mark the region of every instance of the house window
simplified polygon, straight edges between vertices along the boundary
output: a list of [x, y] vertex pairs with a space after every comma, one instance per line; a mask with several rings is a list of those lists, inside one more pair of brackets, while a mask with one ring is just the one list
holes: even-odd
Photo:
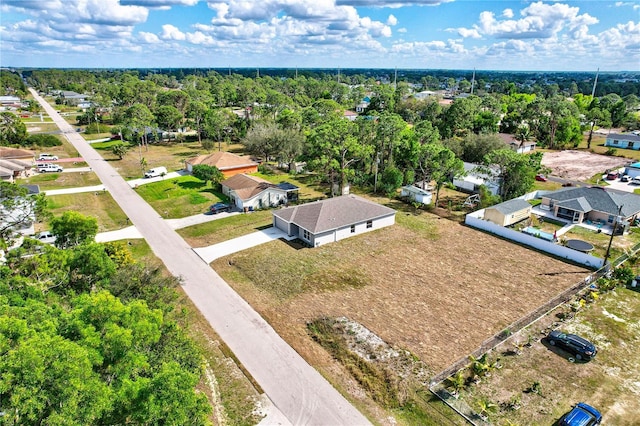
[[613, 143], [615, 145], [619, 144], [618, 143], [618, 140], [615, 140], [614, 138]]
[[367, 229], [372, 228], [372, 220], [370, 220], [366, 222], [366, 227]]
[[355, 233], [356, 231], [356, 227], [355, 225], [351, 225], [351, 233]]
[[305, 230], [303, 230], [303, 238], [306, 240], [310, 240], [310, 235], [309, 231]]
[[629, 143], [628, 141], [628, 148], [633, 148], [634, 143], [630, 141]]
[[613, 215], [609, 215], [608, 218], [608, 223], [613, 223], [614, 217]]

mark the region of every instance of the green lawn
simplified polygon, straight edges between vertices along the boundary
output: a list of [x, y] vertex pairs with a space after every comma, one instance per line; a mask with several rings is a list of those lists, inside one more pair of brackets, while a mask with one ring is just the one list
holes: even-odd
[[177, 231], [192, 247], [201, 247], [225, 241], [230, 239], [249, 234], [272, 225], [272, 214], [270, 210], [261, 210], [245, 214], [236, 215], [181, 229]]
[[[85, 215], [98, 218], [99, 232], [110, 231], [120, 229], [127, 226], [126, 220], [126, 216], [108, 192], [88, 193], [64, 194], [63, 195], [47, 196], [49, 209], [54, 216], [60, 216], [64, 211], [71, 210], [77, 211]], [[47, 229], [48, 223], [37, 224], [39, 229]]]
[[163, 218], [180, 218], [206, 212], [210, 204], [222, 201], [226, 203], [227, 197], [202, 181], [192, 176], [183, 176], [178, 178], [173, 178], [139, 186], [136, 190]]
[[57, 189], [100, 185], [100, 181], [96, 174], [92, 172], [75, 172], [71, 173], [45, 173], [37, 174], [31, 177], [19, 180], [19, 184], [35, 184], [39, 185], [41, 191]]

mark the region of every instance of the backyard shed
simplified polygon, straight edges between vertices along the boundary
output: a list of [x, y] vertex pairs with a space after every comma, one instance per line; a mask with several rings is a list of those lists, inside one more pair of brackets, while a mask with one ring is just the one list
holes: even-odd
[[520, 198], [516, 198], [487, 208], [485, 208], [484, 219], [501, 226], [508, 226], [530, 217], [532, 207], [530, 203]]
[[413, 185], [408, 185], [401, 188], [401, 196], [407, 198], [412, 201], [423, 204], [427, 205], [431, 203], [432, 199], [432, 193], [428, 190], [423, 189]]

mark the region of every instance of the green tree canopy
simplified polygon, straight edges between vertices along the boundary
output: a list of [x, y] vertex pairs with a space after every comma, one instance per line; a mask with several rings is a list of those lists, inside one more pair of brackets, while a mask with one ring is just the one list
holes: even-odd
[[53, 218], [50, 222], [52, 232], [56, 237], [56, 246], [60, 248], [65, 248], [92, 241], [96, 236], [98, 229], [97, 218], [87, 216], [75, 211], [66, 211], [61, 216]]
[[0, 146], [19, 145], [23, 145], [27, 137], [27, 132], [25, 124], [21, 122], [20, 118], [11, 112], [0, 112]]
[[192, 174], [197, 178], [202, 180], [206, 183], [210, 181], [213, 186], [219, 183], [224, 179], [224, 175], [222, 173], [217, 167], [204, 164], [199, 164], [192, 167]]

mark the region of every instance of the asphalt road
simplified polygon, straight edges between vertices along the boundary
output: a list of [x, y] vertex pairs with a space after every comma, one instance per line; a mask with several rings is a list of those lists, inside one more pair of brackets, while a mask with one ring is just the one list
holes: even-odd
[[226, 284], [217, 273], [198, 257], [188, 245], [125, 181], [48, 103], [33, 90], [28, 89], [58, 126], [66, 137], [98, 176], [106, 188], [172, 274], [181, 278], [184, 290], [241, 363], [259, 384], [280, 412], [294, 425], [363, 425], [371, 423], [359, 412], [275, 332], [267, 322], [259, 316], [257, 312]]

